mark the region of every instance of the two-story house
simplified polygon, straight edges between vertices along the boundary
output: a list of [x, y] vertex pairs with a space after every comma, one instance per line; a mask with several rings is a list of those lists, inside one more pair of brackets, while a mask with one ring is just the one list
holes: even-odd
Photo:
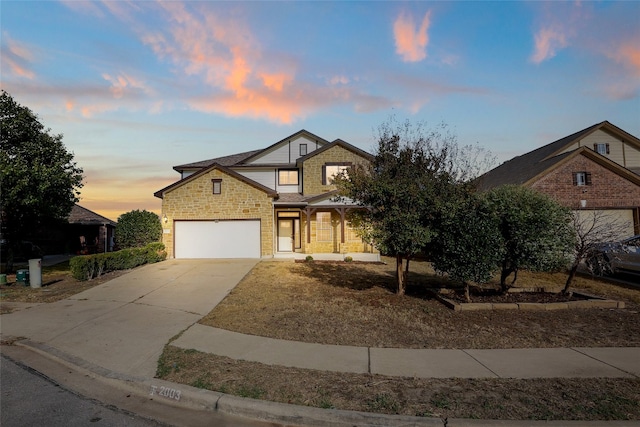
[[640, 139], [615, 126], [607, 121], [594, 125], [510, 160], [483, 175], [479, 180], [479, 190], [486, 190], [505, 184], [511, 184], [528, 186], [547, 194], [582, 215], [592, 215], [594, 210], [602, 212], [602, 217], [628, 224], [626, 235], [640, 234]]
[[349, 255], [356, 259], [367, 253], [369, 259], [379, 257], [375, 248], [363, 241], [350, 226], [346, 218], [347, 211], [358, 207], [348, 201], [335, 201], [336, 190], [331, 177], [353, 165], [371, 161], [372, 155], [341, 140], [327, 141], [304, 129], [264, 149], [176, 166], [173, 168], [182, 175], [180, 180], [153, 194], [162, 199], [163, 241], [171, 258], [254, 258], [318, 253]]

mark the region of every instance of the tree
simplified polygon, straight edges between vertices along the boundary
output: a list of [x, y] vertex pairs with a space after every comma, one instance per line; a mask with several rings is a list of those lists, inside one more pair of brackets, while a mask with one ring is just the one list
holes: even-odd
[[0, 199], [2, 214], [2, 236], [8, 247], [7, 269], [12, 269], [13, 253], [26, 233], [55, 221], [66, 220], [73, 206], [79, 199], [79, 190], [82, 186], [83, 172], [74, 161], [74, 154], [67, 151], [62, 141], [62, 134], [54, 135], [49, 132], [30, 109], [17, 103], [6, 91], [2, 91], [0, 98], [0, 180], [1, 184]]
[[144, 210], [133, 210], [119, 216], [115, 233], [115, 237], [116, 243], [120, 249], [135, 247], [141, 247], [151, 243], [160, 241], [162, 234], [162, 226], [159, 216], [155, 213]]
[[511, 286], [506, 283], [506, 279], [513, 273], [514, 277], [511, 285], [515, 284], [518, 270], [523, 269], [534, 271], [550, 271], [567, 266], [569, 262], [569, 255], [573, 246], [575, 237], [571, 224], [571, 214], [569, 209], [564, 207], [549, 197], [532, 189], [522, 186], [506, 185], [494, 189], [486, 193], [486, 198], [498, 216], [500, 230], [504, 247], [503, 257], [500, 261], [501, 275], [500, 281], [503, 293]]
[[602, 275], [606, 273], [610, 267], [609, 260], [603, 259], [599, 249], [604, 244], [617, 241], [627, 232], [629, 224], [616, 217], [607, 214], [601, 211], [594, 211], [588, 212], [573, 212], [571, 223], [576, 236], [575, 241], [573, 258], [563, 293], [568, 293], [571, 285], [576, 275], [579, 266], [581, 262], [585, 261], [587, 267], [593, 275]]
[[469, 196], [444, 214], [440, 229], [434, 242], [435, 249], [431, 257], [435, 270], [446, 272], [451, 279], [460, 282], [464, 285], [466, 301], [470, 301], [469, 282], [486, 283], [493, 277], [498, 267], [498, 261], [503, 258], [504, 247], [499, 227], [499, 218], [486, 199], [471, 193]]
[[339, 189], [341, 197], [349, 198], [366, 209], [350, 211], [349, 219], [360, 231], [364, 239], [371, 242], [383, 253], [396, 258], [397, 294], [405, 294], [407, 262], [418, 253], [424, 251], [437, 233], [435, 226], [440, 213], [457, 200], [457, 195], [470, 191], [470, 180], [476, 172], [474, 157], [483, 151], [473, 147], [458, 148], [455, 137], [449, 133], [446, 126], [442, 125], [428, 132], [424, 130], [422, 122], [415, 126], [408, 122], [398, 125], [392, 118], [378, 128], [377, 145], [373, 161], [367, 165], [355, 165], [346, 173], [338, 175], [334, 181]]

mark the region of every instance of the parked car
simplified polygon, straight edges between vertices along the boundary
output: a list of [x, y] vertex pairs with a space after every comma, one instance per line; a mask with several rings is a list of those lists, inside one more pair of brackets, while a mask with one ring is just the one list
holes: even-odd
[[602, 275], [629, 272], [632, 273], [640, 274], [640, 234], [630, 238], [617, 242], [603, 244], [591, 258], [587, 260], [587, 266], [597, 275]]

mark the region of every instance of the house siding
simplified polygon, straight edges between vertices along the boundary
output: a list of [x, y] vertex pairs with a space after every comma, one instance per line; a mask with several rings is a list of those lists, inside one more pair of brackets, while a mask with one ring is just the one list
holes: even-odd
[[581, 147], [586, 147], [593, 150], [595, 144], [603, 143], [609, 145], [609, 154], [604, 156], [624, 167], [632, 169], [635, 168], [640, 168], [640, 150], [601, 130], [597, 130], [579, 141], [565, 148], [561, 153], [565, 153], [573, 151]]
[[298, 137], [287, 141], [287, 143], [279, 145], [263, 155], [252, 160], [249, 164], [282, 164], [284, 165], [294, 163], [300, 156], [299, 152], [300, 148], [300, 144], [307, 144], [307, 152], [310, 153], [316, 149], [317, 145], [316, 141], [300, 136]]
[[[600, 209], [613, 208], [632, 208], [640, 206], [640, 187], [606, 168], [594, 162], [588, 158], [580, 155], [552, 171], [531, 184], [532, 188], [549, 195], [564, 205], [574, 209], [579, 209], [581, 200], [587, 200], [587, 208], [596, 208]], [[582, 171], [591, 172], [592, 185], [582, 186], [573, 185], [572, 173]]]
[[303, 162], [303, 194], [308, 195], [313, 195], [325, 193], [336, 189], [335, 185], [322, 185], [322, 167], [329, 162], [349, 162], [354, 164], [363, 164], [367, 162], [363, 157], [339, 146], [335, 146], [315, 156], [313, 156]]
[[[163, 224], [163, 242], [166, 246], [169, 257], [174, 257], [174, 220], [202, 220], [261, 219], [261, 256], [269, 256], [273, 254], [273, 216], [272, 199], [264, 192], [217, 169], [213, 169], [197, 178], [178, 187], [164, 194], [163, 201], [163, 215], [167, 216], [168, 222]], [[221, 194], [215, 196], [212, 192], [212, 179], [222, 179]]]

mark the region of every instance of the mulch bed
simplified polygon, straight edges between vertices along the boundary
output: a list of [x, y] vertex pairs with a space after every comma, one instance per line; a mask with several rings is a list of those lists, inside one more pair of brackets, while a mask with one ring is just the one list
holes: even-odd
[[[510, 292], [503, 294], [493, 291], [487, 291], [479, 293], [477, 292], [471, 294], [471, 302], [476, 303], [539, 303], [543, 304], [550, 303], [561, 303], [575, 301], [580, 301], [589, 299], [588, 297], [578, 293], [565, 294], [561, 293], [541, 292]], [[459, 293], [452, 293], [445, 296], [459, 303], [465, 303], [467, 302], [463, 294]]]

